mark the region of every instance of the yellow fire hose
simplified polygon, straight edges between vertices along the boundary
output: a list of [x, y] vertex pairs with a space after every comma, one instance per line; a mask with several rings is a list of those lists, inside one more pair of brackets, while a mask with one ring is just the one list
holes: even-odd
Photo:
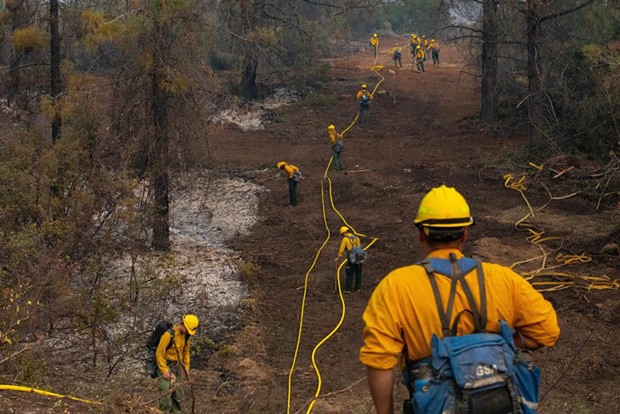
[[[302, 297], [299, 326], [294, 354], [288, 377], [287, 406], [287, 414], [290, 414], [291, 408], [292, 378], [298, 357], [301, 341], [309, 276], [315, 266], [322, 251], [330, 239], [331, 233], [327, 221], [327, 213], [325, 203], [325, 189], [322, 181], [321, 183], [321, 199], [322, 205], [323, 223], [327, 233], [326, 237], [316, 254], [312, 264], [306, 273], [304, 280], [304, 289]], [[322, 339], [318, 343], [313, 349], [311, 356], [312, 365], [317, 378], [317, 386], [314, 397], [307, 409], [307, 414], [311, 412], [317, 399], [320, 394], [322, 386], [322, 378], [316, 360], [316, 354], [319, 348], [335, 334], [342, 324], [344, 320], [346, 312], [346, 306], [342, 292], [340, 281], [340, 271], [347, 261], [343, 261], [338, 267], [336, 274], [336, 281], [335, 285], [339, 295], [341, 304], [341, 313], [339, 321], [329, 333]], [[369, 237], [361, 233], [357, 233], [335, 206], [333, 199], [332, 182], [328, 175], [333, 159], [331, 156], [325, 170], [323, 178], [328, 182], [329, 186], [328, 191], [330, 203], [332, 209], [346, 226], [349, 227], [354, 234], [360, 237]], [[370, 70], [376, 73], [381, 79], [375, 86], [370, 96], [374, 95], [380, 83], [385, 79], [379, 72], [385, 67], [381, 65], [375, 65]], [[359, 111], [351, 123], [341, 134], [343, 136], [354, 126], [359, 118]], [[379, 239], [372, 237], [372, 241], [365, 246], [365, 251]]]
[[[534, 177], [544, 169], [544, 165], [537, 165], [533, 163], [528, 163], [535, 171], [531, 174], [524, 174], [518, 181], [512, 173], [504, 175], [504, 186], [509, 189], [518, 191], [528, 207], [529, 212], [515, 223], [515, 230], [527, 232], [526, 241], [540, 248], [543, 255], [513, 263], [511, 268], [537, 260], [542, 260], [539, 268], [533, 271], [519, 272], [539, 291], [544, 292], [555, 291], [570, 288], [579, 288], [588, 290], [620, 289], [620, 279], [613, 279], [608, 276], [575, 275], [568, 273], [552, 271], [565, 266], [592, 262], [592, 257], [585, 252], [578, 254], [569, 254], [559, 253], [564, 243], [564, 238], [557, 236], [545, 236], [545, 232], [526, 221], [544, 208], [554, 199], [563, 199], [568, 197], [554, 197], [546, 186], [540, 182], [549, 195], [549, 200], [541, 207], [534, 211], [525, 194], [527, 190], [528, 178]], [[543, 244], [550, 241], [556, 241], [560, 246], [550, 251], [546, 250]], [[555, 254], [555, 261], [557, 265], [552, 266], [548, 265], [548, 256]], [[554, 279], [542, 281], [533, 278], [544, 278]]]
[[68, 399], [85, 403], [95, 405], [102, 405], [103, 403], [101, 402], [60, 394], [38, 389], [30, 387], [13, 385], [6, 385], [0, 384], [0, 391], [7, 391], [30, 392], [51, 397], [63, 399]]

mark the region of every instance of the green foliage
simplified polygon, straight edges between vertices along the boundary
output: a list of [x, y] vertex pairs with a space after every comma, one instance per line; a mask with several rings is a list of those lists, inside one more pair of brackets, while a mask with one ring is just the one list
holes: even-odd
[[16, 51], [21, 52], [30, 52], [44, 48], [47, 42], [45, 34], [43, 30], [33, 25], [31, 25], [15, 30], [12, 35], [12, 43]]
[[261, 267], [253, 260], [245, 260], [239, 259], [236, 264], [236, 268], [237, 267], [241, 276], [244, 281], [249, 282], [255, 280], [258, 273]]
[[579, 402], [576, 407], [576, 413], [579, 414], [592, 414], [592, 410], [587, 406], [589, 405], [583, 402]]
[[98, 11], [90, 10], [83, 10], [81, 17], [82, 30], [84, 34], [83, 41], [87, 50], [93, 51], [99, 46], [103, 44], [118, 41], [121, 37], [125, 28], [125, 26], [115, 21], [107, 22], [103, 13]]
[[336, 96], [329, 94], [323, 94], [319, 92], [311, 91], [304, 96], [304, 104], [314, 109], [320, 109], [325, 110], [333, 108], [337, 105], [337, 100]]
[[27, 384], [35, 387], [48, 384], [47, 377], [51, 368], [49, 356], [45, 350], [40, 349], [38, 350], [34, 350], [18, 355], [15, 360], [15, 369], [16, 375], [13, 381], [22, 384]]
[[602, 159], [611, 150], [616, 151], [620, 150], [620, 60], [619, 56], [620, 48], [620, 41], [612, 41], [606, 44], [587, 44], [575, 51], [570, 55], [570, 65], [566, 66], [562, 80], [562, 88], [557, 88], [554, 95], [558, 117], [562, 119], [561, 128], [561, 144], [566, 150], [578, 152], [586, 156]]

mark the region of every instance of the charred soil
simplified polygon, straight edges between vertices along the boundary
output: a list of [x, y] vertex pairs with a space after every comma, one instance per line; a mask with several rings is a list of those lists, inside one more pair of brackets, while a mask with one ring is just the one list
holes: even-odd
[[[427, 190], [442, 182], [455, 187], [466, 197], [477, 219], [464, 253], [506, 265], [540, 256], [540, 249], [527, 243], [524, 233], [516, 231], [513, 225], [528, 212], [521, 195], [504, 187], [503, 175], [509, 172], [522, 173], [526, 168], [510, 156], [521, 153], [526, 139], [522, 132], [499, 126], [489, 127], [474, 121], [480, 107], [477, 83], [459, 72], [463, 65], [455, 48], [444, 47], [440, 66], [427, 65], [425, 74], [413, 70], [410, 61], [396, 69], [386, 52], [380, 55], [378, 63], [386, 66], [366, 123], [357, 123], [345, 134], [344, 171], [329, 170], [335, 206], [356, 231], [379, 239], [370, 249], [370, 258], [364, 266], [362, 291], [344, 295], [346, 313], [341, 327], [313, 355], [321, 377], [321, 396], [313, 407], [316, 413], [374, 413], [365, 381], [365, 370], [357, 358], [361, 344], [362, 314], [374, 287], [390, 270], [419, 260], [422, 252], [413, 223], [416, 207]], [[307, 272], [327, 235], [322, 210], [322, 191], [330, 186], [323, 176], [331, 155], [326, 127], [333, 123], [340, 132], [352, 122], [358, 109], [354, 96], [362, 82], [372, 90], [381, 77], [369, 70], [373, 63], [369, 50], [360, 47], [356, 55], [332, 61], [332, 81], [321, 93], [332, 106], [298, 103], [281, 110], [265, 130], [245, 132], [231, 126], [217, 126], [210, 134], [212, 154], [217, 169], [264, 186], [266, 190], [260, 194], [259, 218], [250, 235], [237, 236], [232, 245], [254, 269], [244, 276], [251, 292], [244, 306], [244, 325], [228, 352], [215, 353], [205, 365], [195, 370], [198, 376], [193, 386], [197, 413], [287, 413], [287, 393], [290, 379], [290, 412], [304, 412], [320, 384], [312, 364], [313, 349], [339, 322], [343, 309], [340, 295], [334, 292], [336, 269], [334, 262], [340, 240], [336, 232], [343, 223], [325, 199], [330, 238], [307, 279], [305, 305], [302, 309]], [[541, 413], [620, 413], [620, 395], [618, 388], [620, 349], [615, 342], [620, 335], [618, 290], [567, 289], [544, 294], [557, 307], [562, 333], [557, 346], [534, 353], [543, 373]], [[580, 195], [552, 202], [540, 214], [538, 225], [565, 238], [564, 252], [588, 251], [595, 259], [585, 267], [570, 268], [571, 273], [617, 277], [620, 261], [617, 256], [598, 254], [619, 222], [620, 210], [609, 206], [596, 210], [596, 201]], [[298, 185], [298, 206], [289, 208], [286, 178], [273, 167], [282, 159], [299, 166], [305, 178]], [[549, 197], [542, 187], [532, 186], [526, 194], [535, 209], [545, 204]], [[549, 187], [558, 197], [580, 189], [567, 181], [567, 174], [552, 182], [563, 183], [563, 187]], [[295, 369], [289, 379], [302, 315], [303, 327]], [[13, 397], [3, 400], [15, 412], [22, 412]], [[71, 404], [55, 412], [86, 412]], [[399, 383], [395, 399], [404, 399], [405, 389]], [[534, 261], [522, 270], [535, 269], [541, 261]], [[42, 403], [38, 396], [31, 407]]]

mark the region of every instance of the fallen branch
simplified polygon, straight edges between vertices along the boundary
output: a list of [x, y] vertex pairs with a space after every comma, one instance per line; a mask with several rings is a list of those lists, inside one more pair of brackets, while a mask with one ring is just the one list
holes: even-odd
[[20, 350], [15, 352], [11, 355], [1, 360], [0, 361], [0, 365], [14, 358], [22, 353], [30, 350], [34, 348], [35, 347], [47, 337], [45, 336], [44, 336], [40, 338], [35, 342], [25, 346]]
[[566, 173], [574, 169], [575, 167], [576, 166], [571, 166], [559, 172], [552, 177], [554, 179], [556, 179], [560, 177]]
[[178, 389], [186, 385], [188, 385], [192, 386], [196, 379], [197, 379], [198, 375], [196, 375], [190, 380], [183, 381], [172, 387], [171, 388], [164, 392], [159, 393], [157, 397], [153, 399], [147, 401], [138, 406], [139, 408], [142, 407], [146, 406], [158, 401], [162, 397], [166, 395], [171, 394]]
[[298, 410], [293, 414], [301, 414], [313, 401], [340, 394], [348, 391], [366, 379], [366, 375], [345, 388], [327, 393], [322, 395], [320, 395], [311, 399], [307, 402]]
[[571, 194], [563, 196], [558, 196], [550, 198], [553, 200], [562, 200], [570, 198], [579, 194], [580, 192], [578, 191]]

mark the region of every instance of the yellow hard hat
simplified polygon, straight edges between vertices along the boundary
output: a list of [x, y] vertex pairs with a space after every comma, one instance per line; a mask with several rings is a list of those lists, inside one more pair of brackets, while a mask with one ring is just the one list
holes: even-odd
[[416, 48], [417, 49], [421, 49], [421, 46], [418, 45]]
[[188, 314], [183, 316], [183, 324], [191, 336], [195, 335], [197, 329], [199, 325], [199, 320], [197, 316], [192, 314]]
[[280, 169], [286, 165], [286, 162], [284, 161], [279, 162], [277, 164], [277, 168]]
[[328, 126], [328, 130], [335, 130], [335, 126], [333, 124]]
[[367, 87], [367, 85], [366, 84], [362, 84], [361, 87], [362, 89], [366, 89]]
[[474, 224], [474, 220], [470, 213], [470, 209], [467, 202], [462, 195], [453, 188], [442, 185], [439, 187], [434, 188], [425, 195], [420, 204], [418, 212], [414, 222], [418, 227], [455, 228], [470, 226]]
[[416, 35], [415, 34], [411, 34], [411, 37], [416, 37]]
[[431, 42], [435, 42], [435, 39], [431, 39]]
[[345, 233], [350, 231], [350, 229], [346, 226], [342, 226], [339, 231], [341, 236], [342, 235]]
[[397, 43], [395, 44], [394, 45], [394, 46], [398, 46], [398, 43]]
[[378, 34], [374, 33], [373, 37], [377, 37], [377, 35]]
[[426, 38], [426, 36], [424, 35], [421, 37]]

